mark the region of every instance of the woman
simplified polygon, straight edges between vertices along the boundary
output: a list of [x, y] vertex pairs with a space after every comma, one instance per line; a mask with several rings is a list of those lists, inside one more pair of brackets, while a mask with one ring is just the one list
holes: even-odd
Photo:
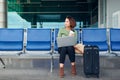
[[[75, 58], [75, 51], [74, 46], [68, 46], [66, 47], [62, 47], [58, 48], [58, 52], [60, 53], [59, 62], [59, 67], [60, 67], [59, 71], [59, 75], [60, 77], [64, 77], [64, 65], [66, 54], [68, 55], [71, 63], [71, 73], [74, 77], [76, 75], [76, 71]], [[77, 33], [74, 29], [75, 25], [76, 27], [76, 22], [73, 17], [69, 16], [67, 16], [65, 20], [65, 27], [60, 29], [58, 33], [58, 37], [69, 36], [74, 36], [77, 40]]]

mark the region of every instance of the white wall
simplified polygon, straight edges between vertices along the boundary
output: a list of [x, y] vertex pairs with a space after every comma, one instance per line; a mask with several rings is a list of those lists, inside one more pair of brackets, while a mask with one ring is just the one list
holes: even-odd
[[113, 13], [120, 10], [120, 0], [107, 0], [107, 17], [106, 15], [107, 19], [107, 27], [109, 28], [113, 27], [112, 24], [112, 17]]

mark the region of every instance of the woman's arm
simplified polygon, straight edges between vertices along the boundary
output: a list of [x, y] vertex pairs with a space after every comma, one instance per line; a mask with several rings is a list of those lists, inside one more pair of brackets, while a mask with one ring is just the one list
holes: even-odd
[[61, 29], [59, 29], [58, 33], [58, 37], [62, 37], [61, 33]]

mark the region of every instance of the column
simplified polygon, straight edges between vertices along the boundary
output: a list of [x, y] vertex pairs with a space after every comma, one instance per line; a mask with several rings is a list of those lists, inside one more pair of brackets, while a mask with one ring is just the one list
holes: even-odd
[[6, 0], [0, 0], [0, 28], [4, 28], [7, 27], [7, 7], [6, 2], [7, 4]]

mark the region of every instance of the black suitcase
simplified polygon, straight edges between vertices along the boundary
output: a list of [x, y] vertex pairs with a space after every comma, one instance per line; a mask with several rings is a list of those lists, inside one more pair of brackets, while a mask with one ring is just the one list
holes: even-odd
[[84, 69], [84, 73], [86, 77], [95, 76], [98, 78], [99, 78], [99, 48], [96, 46], [85, 46], [84, 49], [83, 59], [84, 57], [83, 61], [85, 62], [83, 63]]

